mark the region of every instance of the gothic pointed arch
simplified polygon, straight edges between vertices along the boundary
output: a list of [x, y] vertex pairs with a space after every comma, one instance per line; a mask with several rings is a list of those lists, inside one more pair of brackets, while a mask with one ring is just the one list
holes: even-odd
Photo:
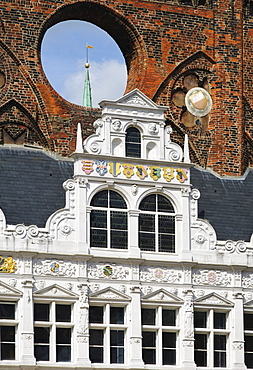
[[45, 137], [39, 127], [35, 117], [30, 113], [26, 107], [14, 99], [12, 99], [0, 106], [0, 125], [1, 129], [0, 138], [0, 143], [4, 144], [6, 139], [8, 143], [19, 143], [34, 144], [42, 146], [48, 149], [49, 145]]

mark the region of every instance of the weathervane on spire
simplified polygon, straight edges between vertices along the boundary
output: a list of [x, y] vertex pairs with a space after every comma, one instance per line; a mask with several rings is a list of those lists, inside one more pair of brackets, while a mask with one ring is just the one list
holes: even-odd
[[85, 64], [86, 72], [84, 86], [83, 102], [83, 106], [88, 107], [92, 107], [92, 101], [91, 88], [89, 74], [89, 69], [90, 65], [88, 61], [88, 50], [89, 48], [93, 49], [93, 47], [87, 44], [86, 45], [86, 62]]

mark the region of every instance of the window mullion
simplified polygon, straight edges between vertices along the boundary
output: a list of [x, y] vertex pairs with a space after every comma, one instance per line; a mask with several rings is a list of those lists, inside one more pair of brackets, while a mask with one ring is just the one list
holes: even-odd
[[212, 308], [209, 312], [208, 319], [208, 327], [210, 331], [209, 334], [209, 340], [208, 338], [209, 344], [209, 356], [208, 363], [212, 368], [214, 365], [214, 312]]
[[111, 212], [110, 207], [107, 211], [107, 241], [108, 239], [107, 244], [107, 248], [111, 248], [111, 227], [110, 218]]
[[50, 315], [49, 319], [51, 324], [50, 333], [50, 360], [54, 362], [56, 362], [56, 303], [54, 302], [51, 303]]
[[104, 317], [105, 322], [104, 341], [104, 362], [107, 364], [111, 363], [110, 362], [110, 304], [106, 304], [105, 308], [105, 312]]

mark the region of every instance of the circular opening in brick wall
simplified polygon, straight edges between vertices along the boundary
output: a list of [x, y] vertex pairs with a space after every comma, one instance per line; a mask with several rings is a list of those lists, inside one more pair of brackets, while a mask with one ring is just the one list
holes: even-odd
[[[99, 102], [104, 99], [109, 100], [115, 100], [122, 96], [125, 92], [127, 79], [127, 70], [123, 54], [114, 40], [109, 34], [97, 26], [89, 22], [77, 20], [68, 20], [56, 24], [47, 29], [42, 41], [41, 52], [42, 67], [51, 85], [63, 98], [72, 103], [82, 105], [84, 88], [85, 74], [85, 66], [88, 50], [89, 69], [89, 73], [92, 92], [92, 103], [93, 107], [97, 107]], [[87, 48], [86, 45], [92, 46], [94, 48]]]
[[1, 70], [0, 73], [0, 89], [4, 87], [6, 81], [5, 76], [5, 75]]

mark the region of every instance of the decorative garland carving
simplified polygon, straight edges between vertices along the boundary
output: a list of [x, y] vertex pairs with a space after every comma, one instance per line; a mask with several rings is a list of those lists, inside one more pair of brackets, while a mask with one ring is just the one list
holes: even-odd
[[226, 271], [222, 271], [216, 270], [217, 271], [211, 270], [194, 270], [192, 277], [192, 280], [193, 284], [200, 285], [222, 286], [227, 286], [231, 285], [231, 276]]
[[145, 266], [140, 266], [140, 280], [145, 281], [149, 281], [166, 282], [171, 283], [180, 282], [180, 281], [182, 277], [182, 273], [181, 272], [174, 269], [170, 269], [166, 267], [159, 267], [161, 268]]

